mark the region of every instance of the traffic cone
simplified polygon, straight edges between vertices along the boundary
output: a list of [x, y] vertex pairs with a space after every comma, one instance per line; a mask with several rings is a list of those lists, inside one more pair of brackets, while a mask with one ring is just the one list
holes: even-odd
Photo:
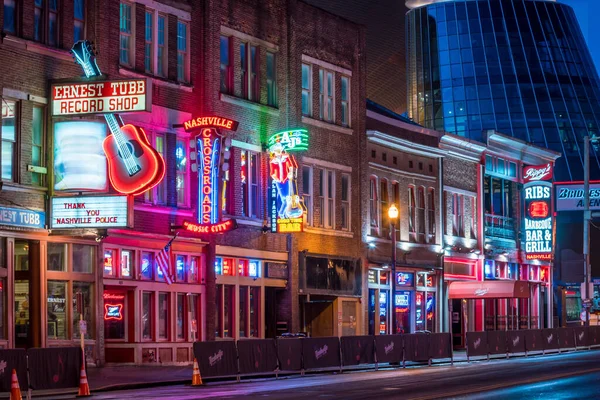
[[14, 368], [12, 371], [11, 385], [10, 400], [22, 400], [22, 397], [20, 388], [17, 376], [16, 371]]
[[80, 380], [79, 389], [77, 397], [86, 397], [91, 396], [89, 386], [85, 369], [85, 364], [82, 364], [80, 374]]
[[196, 358], [194, 358], [193, 368], [192, 385], [193, 386], [199, 386], [203, 385], [202, 379], [200, 373], [198, 364]]

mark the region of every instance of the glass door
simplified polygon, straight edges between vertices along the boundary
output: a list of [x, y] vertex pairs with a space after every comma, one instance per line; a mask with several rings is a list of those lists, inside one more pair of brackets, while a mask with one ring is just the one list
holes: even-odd
[[375, 316], [377, 293], [377, 289], [369, 289], [368, 306], [368, 314], [369, 328], [368, 335], [375, 335]]
[[31, 346], [30, 311], [31, 302], [30, 297], [30, 286], [29, 273], [30, 269], [29, 244], [27, 240], [15, 240], [14, 261], [15, 287], [14, 293], [15, 325], [15, 347], [20, 348], [26, 348]]

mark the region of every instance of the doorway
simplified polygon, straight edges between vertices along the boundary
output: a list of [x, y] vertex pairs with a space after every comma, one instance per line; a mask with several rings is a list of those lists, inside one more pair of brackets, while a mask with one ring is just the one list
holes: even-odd
[[36, 241], [15, 239], [14, 264], [14, 310], [15, 348], [26, 348], [39, 346], [41, 341], [40, 330], [41, 312], [39, 308], [41, 292], [39, 270], [39, 242]]

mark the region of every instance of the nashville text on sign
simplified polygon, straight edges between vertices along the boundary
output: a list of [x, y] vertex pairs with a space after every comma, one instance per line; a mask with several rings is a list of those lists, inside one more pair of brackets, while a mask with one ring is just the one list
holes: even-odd
[[237, 130], [238, 122], [222, 117], [198, 117], [191, 120], [184, 122], [183, 126], [185, 131], [188, 132], [194, 130], [211, 127], [214, 128], [222, 128], [233, 131]]

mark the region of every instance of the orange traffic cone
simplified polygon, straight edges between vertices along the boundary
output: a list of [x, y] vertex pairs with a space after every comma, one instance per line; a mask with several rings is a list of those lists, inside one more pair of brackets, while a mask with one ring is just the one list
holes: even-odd
[[77, 397], [86, 397], [91, 396], [90, 390], [89, 386], [85, 369], [85, 364], [82, 364], [80, 374], [80, 380], [79, 389]]
[[20, 388], [17, 376], [16, 371], [14, 368], [12, 371], [11, 385], [10, 400], [22, 400], [22, 397]]
[[200, 373], [198, 364], [196, 358], [194, 358], [193, 368], [192, 385], [193, 386], [198, 386], [203, 385], [202, 379]]

